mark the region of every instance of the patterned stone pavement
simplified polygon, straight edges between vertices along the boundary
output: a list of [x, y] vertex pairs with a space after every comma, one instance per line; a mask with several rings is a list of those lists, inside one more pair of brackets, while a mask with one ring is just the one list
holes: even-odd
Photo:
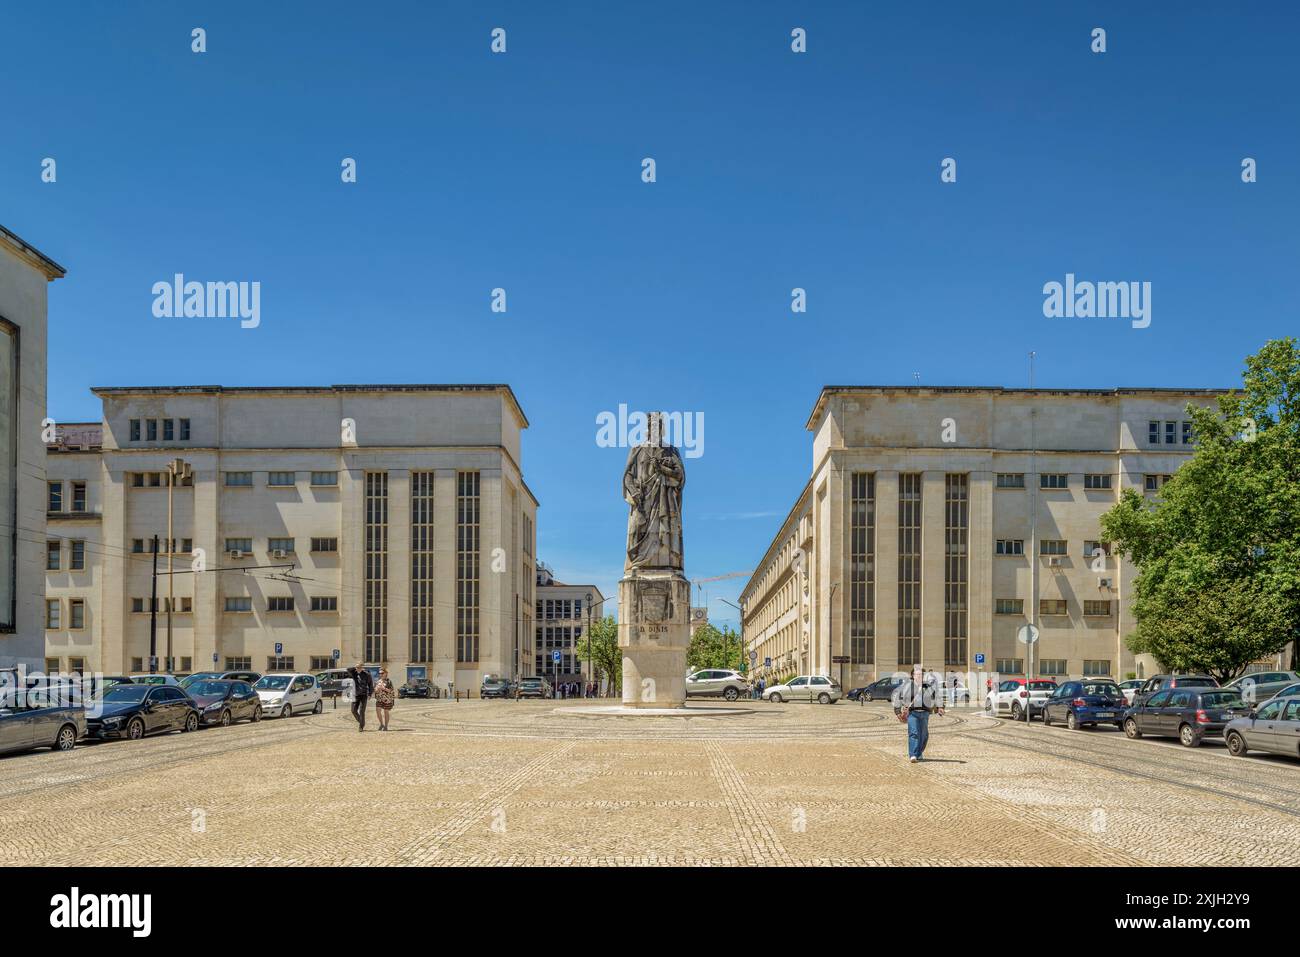
[[84, 745], [68, 755], [44, 752], [0, 758], [0, 861], [6, 864], [517, 865], [819, 865], [916, 863], [929, 865], [1286, 864], [1300, 863], [1300, 762], [1265, 758], [1231, 759], [1219, 744], [1192, 750], [1152, 741], [1131, 741], [1111, 730], [1077, 732], [1011, 723], [963, 710], [933, 721], [928, 761], [913, 766], [905, 760], [905, 733], [885, 705], [752, 704], [753, 713], [730, 718], [582, 718], [585, 702], [400, 702], [391, 732], [358, 734], [346, 711], [125, 742]]

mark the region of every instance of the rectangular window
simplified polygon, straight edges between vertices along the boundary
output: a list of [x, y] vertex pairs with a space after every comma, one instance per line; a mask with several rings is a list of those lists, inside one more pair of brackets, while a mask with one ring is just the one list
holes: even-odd
[[856, 665], [873, 665], [875, 650], [874, 618], [875, 580], [874, 576], [875, 516], [875, 477], [874, 473], [856, 472], [851, 475], [850, 530], [850, 661]]
[[1099, 677], [1111, 675], [1111, 664], [1110, 660], [1085, 659], [1083, 663], [1083, 675], [1086, 677]]
[[1172, 445], [1177, 444], [1177, 435], [1178, 423], [1175, 421], [1165, 421], [1165, 444]]
[[411, 558], [410, 581], [410, 660], [414, 662], [430, 662], [433, 658], [433, 647], [436, 616], [434, 590], [434, 474], [430, 471], [414, 471], [410, 473]]
[[1000, 539], [996, 541], [996, 555], [1017, 556], [1024, 554], [1024, 540], [1010, 540]]
[[[1098, 541], [1086, 540], [1084, 543], [1084, 555], [1091, 559], [1101, 557], [1109, 556], [1110, 550], [1108, 543]], [[1097, 552], [1101, 553], [1100, 557]]]
[[269, 596], [267, 602], [267, 610], [270, 612], [292, 612], [294, 609], [294, 598], [291, 596]]
[[295, 540], [291, 538], [277, 537], [279, 538], [268, 538], [268, 542], [267, 547], [269, 552], [273, 554], [277, 552], [293, 553], [295, 550], [294, 544]]
[[1038, 675], [1041, 677], [1053, 677], [1064, 676], [1068, 674], [1068, 662], [1064, 659], [1043, 659], [1038, 662]]
[[313, 673], [334, 668], [334, 663], [332, 658], [327, 656], [310, 656], [310, 669]]
[[252, 472], [226, 472], [224, 475], [224, 483], [226, 487], [251, 487], [253, 484], [253, 477]]
[[312, 612], [337, 612], [337, 596], [312, 596], [310, 608]]
[[129, 441], [133, 442], [137, 442], [141, 440], [141, 419], [129, 419]]
[[1085, 474], [1084, 479], [1084, 488], [1091, 490], [1108, 490], [1112, 488], [1112, 476], [1108, 473], [1100, 473], [1098, 474]]
[[144, 659], [140, 657], [133, 657], [131, 660], [132, 664], [130, 670], [134, 673], [144, 672]]
[[388, 554], [388, 472], [366, 472], [364, 479], [365, 554], [364, 559], [364, 657], [367, 662], [386, 662]]
[[70, 570], [85, 570], [85, 542], [82, 540], [73, 540], [71, 543]]
[[251, 671], [251, 656], [237, 656], [233, 657], [227, 656], [225, 659], [225, 670], [230, 671]]
[[83, 599], [70, 599], [69, 604], [69, 629], [78, 630], [84, 629], [85, 623], [85, 605]]
[[61, 543], [57, 540], [47, 541], [47, 547], [46, 570], [60, 570], [61, 566]]
[[317, 487], [324, 487], [337, 486], [338, 482], [337, 477], [337, 472], [331, 471], [313, 471], [311, 475], [311, 485]]
[[898, 525], [898, 632], [897, 667], [904, 668], [921, 661], [921, 572], [922, 478], [921, 473], [904, 473], [899, 475]]
[[946, 474], [945, 482], [945, 665], [964, 665], [967, 660], [968, 626], [968, 540], [969, 518], [969, 476], [965, 474]]
[[274, 655], [267, 657], [267, 672], [291, 672], [295, 670], [294, 664], [295, 660], [294, 656]]
[[1065, 489], [1069, 487], [1068, 478], [1068, 473], [1044, 473], [1039, 475], [1040, 481], [1040, 489]]
[[456, 543], [457, 553], [456, 609], [456, 637], [457, 661], [467, 663], [477, 662], [479, 658], [479, 576], [480, 522], [480, 474], [476, 471], [462, 471], [457, 473], [457, 513]]
[[1023, 608], [1024, 600], [1017, 598], [1000, 598], [995, 600], [995, 614], [1000, 615], [1023, 615]]
[[251, 597], [247, 596], [225, 596], [224, 609], [227, 612], [251, 612], [252, 608], [251, 603]]
[[1051, 556], [1063, 556], [1068, 554], [1068, 543], [1064, 540], [1049, 540], [1045, 539], [1040, 541], [1040, 555]]
[[1159, 445], [1161, 432], [1160, 427], [1160, 422], [1157, 420], [1150, 420], [1148, 424], [1148, 445]]
[[146, 420], [146, 436], [148, 441], [157, 441], [158, 432], [157, 425], [157, 420], [151, 419]]
[[87, 487], [85, 482], [71, 482], [72, 494], [71, 510], [76, 513], [85, 513], [87, 505]]
[[338, 551], [338, 539], [335, 537], [313, 537], [311, 540], [311, 551], [314, 553], [333, 553]]
[[1192, 445], [1194, 440], [1193, 429], [1193, 423], [1189, 421], [1184, 421], [1181, 423], [1182, 433], [1182, 445]]
[[51, 513], [63, 512], [63, 486], [62, 482], [53, 481], [47, 483], [47, 511]]
[[246, 555], [252, 552], [252, 538], [227, 538], [225, 541], [225, 550], [228, 552], [239, 551]]
[[133, 597], [131, 600], [131, 612], [137, 614], [143, 613], [145, 609], [144, 604], [144, 599], [139, 597]]
[[61, 609], [60, 600], [56, 599], [48, 599], [46, 602], [46, 629], [54, 630], [61, 628]]
[[79, 674], [84, 674], [85, 670], [85, 659], [82, 657], [71, 657], [69, 660], [69, 669], [72, 673]]
[[1108, 600], [1085, 600], [1083, 603], [1085, 617], [1109, 617], [1111, 614], [1111, 602]]
[[268, 479], [267, 483], [268, 487], [290, 487], [296, 485], [296, 473], [291, 471], [273, 471], [268, 473]]
[[1020, 658], [1008, 658], [1006, 659], [997, 659], [996, 666], [996, 671], [1000, 674], [1005, 675], [1010, 674], [1012, 675], [1024, 673], [1024, 660]]
[[180, 441], [189, 441], [191, 436], [190, 431], [190, 418], [181, 418], [179, 421], [179, 437]]
[[163, 430], [163, 440], [166, 442], [171, 442], [175, 440], [174, 429], [174, 422], [171, 418], [162, 420]]
[[147, 483], [149, 487], [156, 488], [164, 487], [165, 485], [163, 478], [164, 473], [155, 472], [147, 473]]
[[1023, 473], [997, 473], [996, 478], [996, 487], [1000, 489], [1025, 489], [1025, 478]]
[[1062, 599], [1040, 599], [1040, 616], [1063, 616], [1068, 614], [1067, 600]]

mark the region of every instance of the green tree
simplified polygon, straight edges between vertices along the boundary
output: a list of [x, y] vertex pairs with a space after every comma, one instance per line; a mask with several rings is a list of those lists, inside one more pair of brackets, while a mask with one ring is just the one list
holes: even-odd
[[575, 654], [579, 660], [592, 662], [598, 680], [603, 674], [607, 679], [607, 696], [615, 694], [617, 689], [621, 689], [622, 653], [618, 646], [618, 632], [617, 623], [612, 615], [593, 621], [588, 632], [575, 642]]
[[742, 650], [739, 636], [729, 626], [720, 631], [710, 623], [699, 627], [692, 634], [687, 656], [687, 665], [691, 670], [708, 669], [741, 669]]
[[1215, 408], [1188, 407], [1196, 442], [1194, 454], [1161, 490], [1154, 503], [1132, 488], [1124, 490], [1118, 502], [1101, 520], [1103, 532], [1118, 554], [1128, 556], [1139, 568], [1132, 607], [1137, 629], [1126, 639], [1134, 653], [1149, 653], [1169, 669], [1209, 672], [1224, 681], [1240, 674], [1250, 662], [1280, 652], [1300, 637], [1300, 355], [1294, 338], [1269, 341], [1257, 354], [1247, 358], [1242, 390], [1220, 397]]

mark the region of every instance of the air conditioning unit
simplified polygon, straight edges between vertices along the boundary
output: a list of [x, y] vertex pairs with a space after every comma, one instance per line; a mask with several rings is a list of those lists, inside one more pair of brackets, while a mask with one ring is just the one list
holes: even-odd
[[287, 552], [283, 549], [277, 549], [272, 552], [274, 558], [282, 560], [287, 557]]
[[1051, 567], [1057, 567], [1061, 566], [1062, 562], [1061, 557], [1057, 556], [1049, 557], [1048, 564]]
[[1099, 578], [1098, 583], [1099, 588], [1105, 589], [1109, 589], [1113, 587], [1113, 579], [1109, 578]]
[[238, 549], [231, 549], [228, 553], [229, 557], [236, 560], [244, 558], [244, 553]]

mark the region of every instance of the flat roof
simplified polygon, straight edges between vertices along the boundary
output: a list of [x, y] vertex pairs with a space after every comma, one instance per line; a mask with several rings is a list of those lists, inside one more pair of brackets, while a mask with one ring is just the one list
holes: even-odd
[[969, 393], [1059, 395], [1102, 396], [1147, 395], [1217, 396], [1239, 391], [1235, 388], [1124, 387], [1108, 388], [1055, 388], [1045, 387], [1027, 388], [970, 385], [966, 386], [914, 385], [825, 385], [822, 389], [807, 421], [806, 430], [812, 431], [829, 397], [834, 394], [861, 393], [883, 394], [888, 393]]
[[0, 242], [14, 249], [22, 258], [26, 258], [44, 272], [49, 280], [63, 278], [66, 274], [66, 269], [6, 228], [0, 224]]
[[394, 393], [481, 392], [505, 393], [525, 429], [530, 425], [509, 384], [335, 384], [323, 386], [241, 386], [201, 385], [92, 387], [89, 391], [98, 396], [192, 394], [276, 394]]

